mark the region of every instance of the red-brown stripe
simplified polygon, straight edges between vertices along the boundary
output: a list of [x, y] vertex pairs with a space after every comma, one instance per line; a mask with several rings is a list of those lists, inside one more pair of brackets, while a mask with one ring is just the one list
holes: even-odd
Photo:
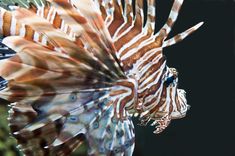
[[10, 12], [6, 11], [3, 16], [3, 35], [5, 36], [9, 36], [10, 35], [10, 31], [12, 18], [12, 14]]

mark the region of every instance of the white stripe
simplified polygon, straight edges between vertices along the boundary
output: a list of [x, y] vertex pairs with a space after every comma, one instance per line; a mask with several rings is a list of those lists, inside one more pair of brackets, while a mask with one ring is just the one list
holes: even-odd
[[34, 35], [33, 40], [37, 42], [39, 41], [39, 38], [40, 36], [38, 32], [34, 32]]
[[49, 10], [48, 14], [46, 18], [51, 24], [51, 17], [53, 13], [53, 9], [52, 6]]
[[[157, 64], [158, 63], [151, 62], [153, 63], [150, 62], [148, 63], [144, 66], [143, 67], [140, 71], [139, 69], [140, 77], [140, 78], [147, 72], [148, 72], [149, 69], [153, 66]], [[158, 56], [155, 58], [159, 61], [162, 55]], [[157, 61], [156, 60], [156, 62], [157, 62]]]
[[11, 23], [10, 34], [13, 35], [17, 34], [16, 33], [16, 24], [17, 22], [15, 18], [13, 17], [12, 16]]
[[172, 91], [171, 95], [172, 99], [173, 111], [178, 109], [177, 108], [177, 107], [175, 99], [176, 97], [176, 91], [177, 89], [175, 85], [172, 89]]
[[165, 102], [159, 109], [160, 112], [169, 112], [170, 106], [170, 100], [171, 102], [170, 97], [170, 88], [169, 86], [166, 90], [166, 101]]
[[114, 42], [118, 41], [118, 40], [129, 32], [134, 26], [134, 21], [133, 23], [132, 21], [131, 26], [128, 27], [121, 35], [116, 38], [115, 38]]
[[20, 36], [25, 37], [26, 32], [25, 25], [26, 24], [22, 24], [20, 30]]
[[161, 83], [160, 87], [158, 89], [155, 93], [156, 94], [152, 94], [146, 97], [145, 98], [144, 104], [146, 104], [150, 102], [152, 99], [156, 98], [156, 101], [152, 102], [149, 106], [146, 106], [144, 105], [144, 110], [150, 110], [154, 108], [154, 107], [158, 105], [161, 99], [161, 94], [163, 90], [163, 83]]
[[170, 17], [174, 23], [174, 21], [176, 21], [178, 14], [179, 13], [174, 10], [173, 9], [170, 13]]
[[[140, 84], [139, 87], [138, 93], [140, 93], [144, 91], [144, 90], [149, 88], [154, 85], [158, 83], [157, 82], [161, 79], [160, 78], [163, 72], [164, 67], [165, 69], [166, 62], [164, 62], [158, 70], [153, 73], [153, 74], [143, 81], [144, 82]], [[155, 80], [150, 83], [149, 82], [152, 78], [156, 76], [156, 74], [158, 74], [157, 78]], [[148, 84], [149, 85], [145, 86], [144, 85]]]
[[44, 18], [44, 7], [41, 7], [41, 15], [40, 16]]
[[56, 13], [57, 13], [55, 9], [53, 9], [53, 14], [51, 16], [50, 22], [52, 25], [55, 19], [56, 15]]
[[143, 29], [142, 32], [133, 38], [127, 43], [122, 46], [118, 52], [118, 55], [120, 55], [124, 52], [122, 51], [126, 51], [124, 50], [126, 49], [137, 42], [138, 40], [147, 35], [147, 33], [146, 29]]
[[129, 51], [124, 55], [121, 57], [121, 59], [122, 61], [126, 59], [139, 52], [139, 48], [140, 49], [149, 44], [150, 43], [152, 43], [150, 41], [154, 42], [156, 40], [152, 37], [150, 37], [150, 38], [146, 40], [141, 42], [140, 45], [135, 48], [134, 48]]
[[40, 12], [41, 8], [38, 8], [37, 13], [36, 11], [36, 15], [40, 16]]
[[[144, 66], [140, 68], [140, 65], [141, 67], [143, 63], [144, 64], [147, 60], [148, 62], [148, 59], [157, 53], [162, 50], [161, 46], [160, 48], [151, 49], [151, 50], [147, 52], [138, 60], [134, 66], [141, 72], [144, 72], [142, 71], [144, 67]], [[157, 62], [159, 59], [157, 59], [158, 57], [162, 57], [162, 55], [160, 52], [159, 55], [156, 56]], [[150, 62], [154, 63], [153, 61]]]
[[150, 15], [154, 17], [155, 15], [155, 10], [156, 10], [155, 6], [151, 5], [149, 5], [148, 8], [148, 15]]
[[118, 27], [114, 34], [112, 38], [114, 42], [114, 40], [118, 37], [118, 34], [123, 27], [128, 23], [126, 18], [124, 18], [124, 23]]
[[65, 24], [64, 20], [62, 20], [61, 25], [61, 30], [63, 31]]
[[46, 46], [47, 44], [47, 38], [44, 34], [42, 37], [42, 39], [41, 43]]

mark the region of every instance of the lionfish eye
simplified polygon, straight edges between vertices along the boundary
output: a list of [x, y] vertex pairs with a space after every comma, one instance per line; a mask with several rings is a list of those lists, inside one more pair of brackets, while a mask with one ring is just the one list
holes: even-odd
[[168, 77], [165, 82], [165, 83], [167, 87], [174, 82], [175, 78], [175, 76], [173, 75], [169, 77]]
[[167, 87], [174, 82], [175, 78], [176, 80], [178, 76], [178, 73], [176, 69], [174, 68], [170, 68], [169, 71], [170, 69], [170, 73], [168, 77], [166, 78], [165, 83]]

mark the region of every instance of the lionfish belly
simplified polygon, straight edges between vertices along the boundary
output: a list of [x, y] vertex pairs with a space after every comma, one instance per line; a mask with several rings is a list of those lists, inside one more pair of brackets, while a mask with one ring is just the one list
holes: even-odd
[[9, 115], [9, 125], [12, 134], [18, 141], [18, 148], [26, 155], [34, 156], [55, 155], [61, 156], [68, 155], [80, 146], [85, 139], [89, 143], [88, 155], [132, 155], [134, 147], [134, 127], [131, 119], [132, 115], [139, 116], [141, 124], [145, 125], [151, 121], [151, 125], [156, 127], [155, 133], [160, 133], [167, 127], [172, 119], [180, 118], [185, 116], [188, 108], [184, 90], [178, 89], [178, 74], [177, 70], [166, 65], [166, 59], [162, 52], [163, 48], [170, 46], [182, 40], [200, 27], [201, 23], [170, 39], [167, 38], [178, 16], [183, 0], [175, 0], [172, 7], [167, 23], [155, 34], [155, 0], [147, 0], [147, 13], [143, 12], [143, 0], [49, 0], [45, 1], [41, 0], [22, 1], [18, 0], [10, 1], [2, 0], [0, 11], [0, 32], [3, 37], [2, 43], [8, 51], [1, 48], [0, 63], [0, 94], [2, 98], [11, 101]]

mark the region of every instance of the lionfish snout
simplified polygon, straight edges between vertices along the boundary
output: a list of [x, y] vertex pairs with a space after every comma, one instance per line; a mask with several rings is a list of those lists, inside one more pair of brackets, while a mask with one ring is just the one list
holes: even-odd
[[153, 133], [159, 133], [163, 131], [170, 123], [171, 119], [175, 119], [184, 117], [185, 116], [188, 109], [188, 107], [186, 97], [186, 93], [183, 89], [178, 89], [178, 71], [174, 68], [170, 68], [166, 66], [167, 67], [161, 71], [165, 71], [166, 72], [162, 72], [162, 79], [158, 79], [156, 82], [155, 86], [156, 86], [162, 82], [163, 82], [158, 89], [154, 91], [150, 90], [149, 91], [143, 98], [143, 110], [144, 110], [140, 117], [141, 123], [141, 125], [145, 125], [150, 121], [154, 121], [151, 125], [156, 127], [156, 129]]
[[190, 107], [187, 103], [186, 96], [186, 92], [182, 89], [177, 89], [175, 101], [173, 104], [173, 110], [171, 114], [171, 118], [174, 119], [179, 119], [185, 117], [185, 116], [187, 112], [187, 111]]
[[169, 96], [168, 98], [170, 102], [171, 107], [173, 108], [172, 111], [173, 112], [170, 112], [171, 119], [176, 119], [183, 118], [186, 114], [187, 110], [189, 109], [189, 105], [187, 105], [186, 92], [182, 89], [178, 89], [178, 71], [174, 68], [169, 68], [168, 78], [167, 78], [165, 82], [169, 92]]

